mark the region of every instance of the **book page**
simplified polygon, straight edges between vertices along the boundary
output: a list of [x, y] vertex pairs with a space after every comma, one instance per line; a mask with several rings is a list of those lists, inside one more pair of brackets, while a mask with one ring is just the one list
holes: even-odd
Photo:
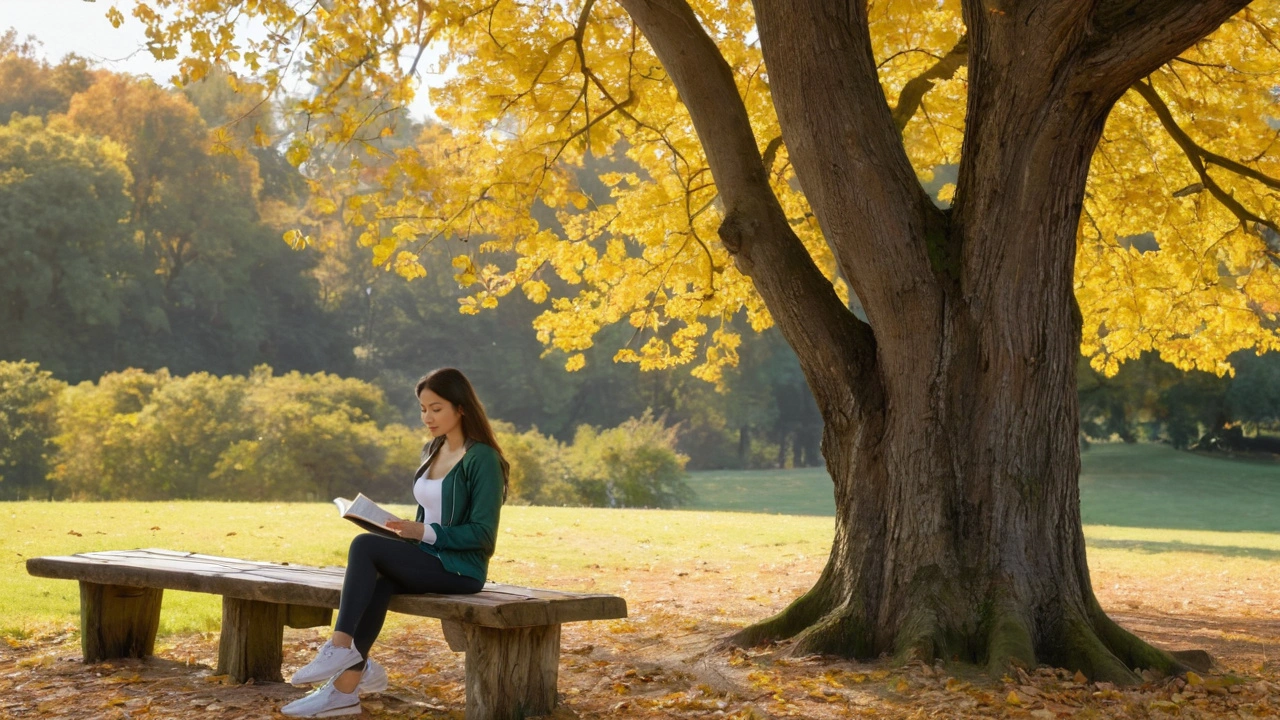
[[368, 530], [398, 539], [404, 539], [386, 526], [387, 521], [402, 519], [384, 509], [361, 493], [353, 501], [345, 498], [335, 498], [333, 501], [339, 510], [340, 516], [351, 521]]

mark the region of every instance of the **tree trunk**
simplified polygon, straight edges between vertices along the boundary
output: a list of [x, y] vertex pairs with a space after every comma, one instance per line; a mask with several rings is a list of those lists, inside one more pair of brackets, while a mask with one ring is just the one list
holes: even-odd
[[954, 206], [939, 212], [921, 188], [902, 146], [898, 119], [885, 101], [870, 40], [866, 3], [831, 3], [826, 0], [753, 0], [759, 37], [788, 156], [841, 271], [866, 310], [865, 324], [840, 303], [789, 225], [766, 180], [756, 139], [727, 63], [684, 0], [619, 0], [652, 45], [689, 110], [725, 207], [720, 239], [754, 284], [797, 357], [824, 420], [822, 451], [835, 486], [836, 524], [831, 556], [814, 587], [779, 614], [732, 636], [739, 645], [795, 637], [794, 653], [820, 652], [869, 658], [885, 653], [928, 661], [939, 658], [985, 663], [994, 671], [1046, 662], [1082, 671], [1095, 680], [1134, 681], [1137, 667], [1179, 672], [1185, 666], [1123, 630], [1107, 617], [1092, 594], [1079, 509], [1079, 425], [1075, 373], [1082, 328], [1072, 282], [1077, 229], [1089, 162], [1110, 108], [1129, 86], [1224, 22], [1247, 0], [1150, 0], [1145, 3], [1063, 0], [992, 3], [961, 0], [967, 29], [968, 111]]
[[[1167, 672], [1180, 668], [1172, 658], [1147, 646], [1108, 620], [1092, 595], [1079, 512], [1077, 421], [1073, 374], [1077, 331], [1032, 356], [1003, 353], [997, 348], [1039, 343], [1043, 326], [1028, 324], [1022, 337], [1006, 337], [1002, 345], [988, 348], [967, 312], [960, 311], [946, 324], [954, 330], [945, 336], [919, 337], [913, 350], [931, 360], [918, 375], [886, 378], [886, 397], [874, 421], [845, 431], [833, 426], [823, 436], [823, 450], [835, 484], [836, 528], [829, 561], [814, 587], [780, 614], [738, 633], [732, 640], [746, 645], [798, 635], [794, 653], [818, 652], [869, 658], [885, 653], [928, 661], [938, 658], [984, 663], [997, 673], [1011, 663], [1031, 668], [1040, 661], [1080, 670], [1093, 679], [1134, 680], [1130, 668], [1151, 667]], [[1068, 294], [1055, 312], [1065, 320], [1075, 310]]]
[[1132, 682], [1133, 668], [1182, 669], [1175, 659], [1133, 637], [1107, 618], [1092, 595], [1079, 510], [1079, 425], [1075, 372], [1081, 337], [1080, 315], [1072, 292], [1075, 241], [1084, 181], [1105, 114], [1029, 69], [1018, 74], [1016, 61], [975, 28], [972, 51], [989, 53], [969, 78], [978, 99], [984, 82], [1018, 90], [1024, 105], [1006, 100], [970, 113], [956, 202], [939, 237], [917, 236], [919, 246], [937, 244], [930, 275], [918, 281], [938, 294], [922, 293], [917, 306], [931, 307], [930, 320], [905, 323], [888, 311], [901, 278], [866, 278], [860, 292], [876, 335], [880, 399], [859, 423], [828, 423], [822, 446], [835, 484], [836, 530], [831, 556], [815, 587], [777, 616], [736, 634], [739, 643], [798, 636], [794, 653], [822, 652], [868, 657], [886, 653], [929, 661], [938, 657], [986, 664], [993, 672], [1045, 662], [1082, 671], [1091, 678]]

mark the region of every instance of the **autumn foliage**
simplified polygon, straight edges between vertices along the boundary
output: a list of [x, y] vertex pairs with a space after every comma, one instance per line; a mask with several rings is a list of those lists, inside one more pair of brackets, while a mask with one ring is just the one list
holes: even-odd
[[[255, 3], [250, 12], [271, 31], [263, 36], [240, 31], [233, 2], [138, 1], [129, 12], [148, 26], [152, 52], [161, 58], [183, 57], [179, 82], [190, 83], [217, 68], [232, 69], [246, 92], [278, 92], [289, 73], [306, 75], [318, 90], [289, 104], [288, 111], [307, 117], [307, 127], [277, 141], [311, 178], [315, 209], [361, 227], [374, 262], [412, 279], [426, 272], [416, 258], [428, 243], [449, 239], [472, 241], [455, 259], [456, 279], [469, 290], [459, 309], [474, 314], [515, 289], [550, 307], [535, 323], [541, 341], [571, 353], [565, 367], [578, 369], [601, 326], [625, 321], [649, 336], [638, 350], [622, 349], [614, 359], [651, 368], [695, 363], [694, 375], [716, 382], [724, 365], [734, 363], [739, 336], [724, 329], [725, 318], [744, 308], [756, 330], [771, 325], [770, 314], [716, 237], [722, 209], [704, 152], [676, 89], [627, 14], [613, 2], [525, 3], [503, 2], [375, 3], [341, 0], [299, 6], [278, 0]], [[1097, 368], [1113, 375], [1121, 362], [1152, 350], [1179, 368], [1229, 372], [1228, 354], [1243, 348], [1280, 350], [1280, 238], [1276, 224], [1280, 166], [1271, 120], [1280, 70], [1279, 4], [1260, 0], [1132, 89], [1115, 105], [1092, 163], [1080, 229], [1075, 291], [1083, 316], [1083, 351]], [[890, 0], [869, 5], [870, 26], [881, 82], [917, 176], [944, 206], [951, 201], [966, 111], [966, 37], [957, 1]], [[842, 298], [850, 297], [782, 144], [750, 6], [699, 0], [692, 4], [732, 69], [774, 188], [796, 232]], [[411, 142], [393, 146], [395, 111], [425, 89], [415, 75], [429, 64], [457, 71], [430, 94], [441, 120]], [[593, 159], [617, 161], [601, 178], [611, 187], [609, 202], [591, 202], [575, 181], [574, 169]], [[550, 297], [546, 271], [582, 287], [573, 297]], [[484, 258], [496, 251], [516, 253], [506, 268]], [[553, 224], [534, 219], [540, 203], [556, 211]], [[287, 237], [298, 247], [316, 239], [299, 229]], [[326, 163], [340, 152], [345, 164]]]

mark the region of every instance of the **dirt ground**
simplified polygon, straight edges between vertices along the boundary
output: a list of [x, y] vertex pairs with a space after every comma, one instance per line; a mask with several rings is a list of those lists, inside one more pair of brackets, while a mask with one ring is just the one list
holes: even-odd
[[[614, 589], [628, 599], [628, 619], [567, 624], [563, 629], [556, 718], [781, 717], [815, 718], [1120, 717], [1280, 717], [1280, 581], [1223, 577], [1211, 571], [1147, 580], [1094, 574], [1100, 603], [1124, 626], [1167, 650], [1204, 649], [1215, 659], [1211, 672], [1174, 679], [1151, 679], [1139, 687], [1118, 688], [1047, 667], [994, 680], [962, 665], [906, 666], [816, 656], [787, 657], [788, 643], [745, 650], [722, 647], [721, 640], [736, 628], [777, 611], [810, 586], [823, 560], [811, 557], [743, 573], [693, 561], [688, 567], [634, 571]], [[76, 633], [67, 632], [0, 649], [0, 718], [181, 718], [198, 711], [201, 718], [280, 718], [279, 708], [307, 691], [284, 683], [234, 684], [215, 674], [218, 634], [208, 633], [161, 638], [154, 657], [84, 665]], [[448, 650], [436, 620], [416, 619], [404, 628], [386, 630], [370, 654], [388, 667], [389, 689], [363, 698], [363, 718], [463, 718], [463, 657]], [[313, 657], [329, 630], [285, 628], [284, 677]], [[582, 587], [587, 578], [553, 577], [547, 586]]]

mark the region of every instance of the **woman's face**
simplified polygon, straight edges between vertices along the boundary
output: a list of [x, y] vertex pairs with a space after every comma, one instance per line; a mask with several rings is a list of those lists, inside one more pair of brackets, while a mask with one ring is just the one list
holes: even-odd
[[434, 437], [445, 435], [460, 425], [463, 416], [452, 403], [438, 395], [425, 386], [419, 396], [423, 423], [430, 431]]

